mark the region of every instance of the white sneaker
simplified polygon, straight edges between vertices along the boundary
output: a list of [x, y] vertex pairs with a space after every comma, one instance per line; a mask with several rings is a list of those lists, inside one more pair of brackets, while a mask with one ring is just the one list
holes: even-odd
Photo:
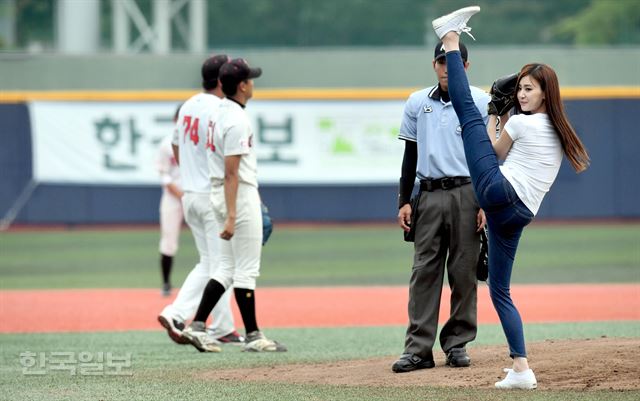
[[286, 352], [287, 350], [286, 346], [277, 342], [277, 341], [267, 339], [263, 333], [259, 331], [254, 331], [247, 334], [246, 337], [246, 343], [244, 346], [243, 351], [252, 352]]
[[503, 369], [507, 374], [505, 379], [495, 383], [495, 387], [501, 389], [533, 389], [537, 388], [537, 381], [535, 377], [534, 373], [531, 369], [521, 372], [516, 372], [512, 369]]
[[459, 34], [463, 32], [467, 33], [471, 38], [475, 40], [474, 36], [470, 34], [471, 28], [466, 25], [471, 16], [479, 12], [481, 7], [477, 6], [470, 6], [468, 7], [462, 8], [451, 13], [438, 18], [432, 21], [432, 25], [438, 38], [441, 39], [448, 32], [453, 31]]
[[206, 332], [204, 322], [192, 322], [187, 328], [182, 331], [182, 337], [185, 339], [197, 349], [201, 352], [221, 352], [222, 350], [218, 341]]

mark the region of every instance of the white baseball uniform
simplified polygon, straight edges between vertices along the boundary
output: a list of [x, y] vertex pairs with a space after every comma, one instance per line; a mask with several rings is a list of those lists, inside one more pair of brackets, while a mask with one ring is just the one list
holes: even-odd
[[167, 189], [168, 185], [172, 184], [181, 189], [180, 178], [178, 165], [174, 157], [171, 145], [172, 136], [167, 136], [159, 145], [156, 163], [163, 190], [160, 202], [160, 223], [161, 233], [159, 245], [159, 252], [164, 255], [171, 256], [175, 256], [178, 250], [179, 236], [183, 218], [182, 205], [181, 200]]
[[257, 162], [253, 140], [253, 134], [247, 114], [239, 104], [229, 99], [223, 99], [209, 131], [209, 141], [212, 145], [208, 152], [208, 163], [211, 176], [211, 200], [215, 217], [219, 226], [223, 228], [227, 213], [224, 190], [225, 156], [241, 155], [238, 175], [239, 179], [236, 206], [235, 232], [231, 240], [224, 240], [217, 237], [220, 264], [211, 271], [211, 277], [227, 288], [233, 287], [254, 290], [260, 267], [262, 235], [262, 220], [257, 178]]
[[[179, 157], [182, 185], [184, 193], [182, 203], [185, 219], [192, 232], [200, 258], [199, 262], [189, 274], [172, 304], [167, 306], [169, 314], [182, 321], [192, 318], [197, 310], [205, 287], [210, 277], [210, 271], [214, 269], [217, 242], [212, 239], [218, 237], [219, 230], [209, 199], [210, 185], [206, 151], [207, 141], [207, 128], [213, 114], [220, 104], [220, 99], [213, 94], [200, 93], [192, 97], [181, 106], [173, 137], [172, 143], [179, 147]], [[218, 337], [235, 331], [233, 315], [230, 308], [231, 290], [228, 290], [213, 309], [214, 322], [210, 328], [213, 336]]]

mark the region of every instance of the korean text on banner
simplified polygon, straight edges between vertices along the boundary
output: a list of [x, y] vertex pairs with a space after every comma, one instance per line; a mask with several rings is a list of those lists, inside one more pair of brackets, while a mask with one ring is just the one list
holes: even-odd
[[[267, 184], [315, 184], [396, 183], [404, 145], [397, 137], [403, 108], [402, 101], [255, 101], [248, 110], [252, 120], [257, 151], [259, 182]], [[89, 103], [67, 102], [32, 102], [30, 107], [33, 141], [34, 178], [39, 182], [62, 183], [131, 185], [158, 185], [158, 178], [154, 162], [157, 147], [162, 139], [173, 132], [172, 118], [176, 105], [172, 102], [95, 102]]]

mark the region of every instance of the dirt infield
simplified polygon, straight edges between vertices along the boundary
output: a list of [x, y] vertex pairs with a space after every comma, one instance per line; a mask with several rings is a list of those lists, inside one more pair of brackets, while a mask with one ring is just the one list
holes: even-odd
[[[271, 382], [324, 385], [353, 386], [431, 386], [465, 388], [493, 388], [494, 383], [504, 377], [501, 369], [511, 362], [505, 352], [505, 346], [473, 347], [469, 349], [473, 364], [467, 368], [446, 368], [443, 355], [436, 355], [436, 368], [408, 373], [394, 374], [390, 368], [395, 358], [383, 358], [315, 364], [298, 364], [242, 369], [208, 371], [200, 376], [204, 379], [211, 380], [258, 382]], [[599, 339], [550, 341], [529, 344], [528, 350], [532, 367], [536, 373], [539, 390], [640, 390], [640, 366], [635, 359], [640, 351], [640, 339], [598, 338]]]
[[[41, 332], [63, 332], [161, 330], [156, 320], [158, 312], [173, 299], [161, 297], [158, 290], [144, 289], [76, 289], [72, 290], [16, 290], [0, 291], [0, 333]], [[260, 288], [256, 291], [258, 315], [262, 327], [326, 327], [403, 325], [407, 324], [407, 309], [408, 291], [406, 287], [298, 287], [294, 288]], [[548, 322], [628, 320], [640, 320], [640, 284], [612, 284], [608, 285], [533, 285], [513, 286], [511, 293], [526, 323]], [[478, 323], [499, 323], [489, 297], [487, 286], [483, 285], [478, 290]], [[440, 318], [445, 320], [449, 310], [449, 291], [445, 290], [442, 297]], [[242, 321], [233, 302], [236, 321]]]

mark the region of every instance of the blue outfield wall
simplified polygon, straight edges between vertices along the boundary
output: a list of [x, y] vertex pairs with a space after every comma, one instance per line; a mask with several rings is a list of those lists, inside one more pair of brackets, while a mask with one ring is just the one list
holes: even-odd
[[[640, 180], [638, 172], [640, 141], [636, 120], [640, 111], [640, 99], [598, 99], [594, 100], [570, 100], [565, 103], [571, 121], [589, 150], [592, 161], [591, 167], [582, 174], [576, 175], [565, 160], [556, 182], [542, 204], [538, 219], [640, 218]], [[23, 224], [89, 224], [112, 223], [154, 223], [158, 221], [159, 188], [152, 186], [93, 186], [38, 184], [18, 214], [14, 223]], [[262, 185], [261, 192], [264, 202], [268, 205], [275, 220], [283, 222], [296, 221], [323, 222], [395, 221], [397, 211], [395, 183], [375, 185]], [[32, 175], [32, 153], [28, 107], [23, 104], [0, 104], [0, 173], [2, 185], [0, 192], [0, 217], [5, 217], [31, 179]]]
[[26, 104], [0, 104], [0, 203], [0, 218], [3, 218], [31, 178], [32, 174], [31, 142], [29, 112]]

